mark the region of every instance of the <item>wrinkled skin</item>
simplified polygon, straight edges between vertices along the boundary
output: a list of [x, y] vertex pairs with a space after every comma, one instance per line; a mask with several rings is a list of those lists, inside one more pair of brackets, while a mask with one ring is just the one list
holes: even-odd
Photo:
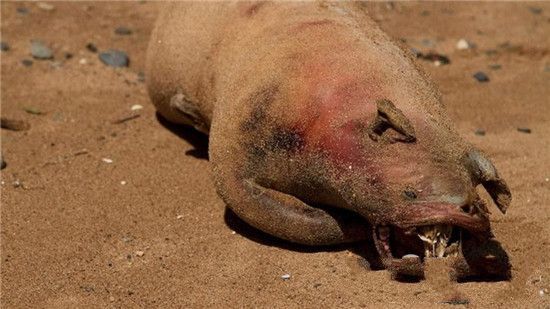
[[197, 130], [210, 134], [209, 153], [218, 192], [230, 208], [241, 218], [256, 228], [283, 239], [306, 245], [326, 245], [350, 242], [372, 238], [383, 263], [396, 276], [422, 276], [423, 245], [416, 232], [424, 226], [446, 225], [460, 232], [461, 254], [455, 258], [454, 274], [456, 278], [474, 275], [504, 275], [510, 272], [506, 254], [497, 262], [489, 223], [486, 203], [479, 198], [476, 188], [481, 183], [503, 213], [512, 200], [509, 190], [488, 159], [460, 138], [450, 124], [435, 88], [404, 51], [398, 47], [369, 19], [361, 5], [356, 3], [240, 3], [208, 4], [186, 3], [170, 6], [160, 17], [148, 51], [147, 70], [149, 93], [160, 114], [171, 121], [194, 126]]

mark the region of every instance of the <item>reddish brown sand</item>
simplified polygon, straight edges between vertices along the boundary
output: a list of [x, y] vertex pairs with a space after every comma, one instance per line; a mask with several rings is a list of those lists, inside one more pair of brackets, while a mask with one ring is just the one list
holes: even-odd
[[[156, 3], [54, 3], [54, 11], [40, 10], [35, 3], [2, 2], [1, 40], [8, 42], [12, 49], [2, 53], [1, 116], [28, 121], [32, 128], [27, 132], [2, 131], [2, 151], [8, 166], [2, 171], [1, 222], [1, 301], [4, 308], [57, 307], [320, 307], [422, 308], [451, 307], [444, 302], [467, 303], [453, 307], [496, 308], [550, 308], [550, 50], [550, 3], [513, 3], [369, 4], [373, 16], [388, 33], [423, 51], [432, 49], [450, 56], [451, 64], [438, 67], [427, 61], [418, 60], [440, 87], [449, 112], [462, 136], [489, 154], [511, 187], [515, 199], [506, 217], [492, 207], [493, 230], [512, 260], [514, 278], [508, 282], [486, 282], [448, 283], [445, 265], [436, 260], [428, 264], [427, 279], [420, 283], [402, 283], [391, 281], [386, 271], [370, 271], [361, 266], [356, 246], [330, 249], [289, 246], [243, 226], [229, 214], [214, 189], [205, 152], [205, 141], [189, 130], [172, 130], [160, 124], [137, 73], [143, 71], [146, 45], [158, 8]], [[130, 68], [114, 69], [106, 66], [84, 46], [92, 41], [102, 50], [113, 48], [125, 50], [131, 58]], [[22, 66], [21, 60], [29, 57], [29, 41], [38, 37], [53, 47], [56, 61], [63, 62], [59, 68], [52, 67], [52, 61], [35, 61], [31, 67]], [[144, 105], [137, 118], [117, 125], [111, 122], [132, 114], [130, 107], [135, 104]], [[454, 45], [462, 37], [477, 44], [476, 50], [458, 51]], [[486, 72], [491, 81], [480, 84], [471, 76], [478, 71]], [[118, 36], [112, 31], [122, 25], [134, 30], [130, 36]], [[45, 114], [35, 116], [23, 110], [32, 106]], [[517, 132], [518, 126], [531, 128], [532, 134]], [[26, 16], [16, 12], [18, 6], [31, 10]], [[423, 46], [422, 39], [432, 39], [433, 48]], [[74, 58], [64, 61], [63, 52], [73, 52]], [[474, 135], [475, 129], [485, 129], [486, 136]], [[501, 64], [501, 70], [490, 69], [490, 64]], [[290, 280], [280, 278], [290, 273]]]

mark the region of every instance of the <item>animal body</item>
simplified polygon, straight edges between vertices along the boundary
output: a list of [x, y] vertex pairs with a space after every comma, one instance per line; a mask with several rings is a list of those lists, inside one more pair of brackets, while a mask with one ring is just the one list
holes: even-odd
[[480, 152], [460, 138], [451, 125], [435, 87], [415, 65], [413, 59], [371, 20], [360, 2], [219, 2], [215, 3], [187, 2], [169, 4], [160, 16], [150, 42], [147, 60], [148, 92], [159, 113], [170, 121], [191, 126], [209, 135], [209, 154], [218, 193], [232, 210], [247, 223], [267, 233], [292, 242], [308, 245], [327, 245], [373, 239], [383, 264], [397, 274], [422, 276], [422, 259], [434, 257], [455, 257], [465, 272], [498, 273], [503, 271], [492, 255], [477, 250], [492, 239], [486, 203], [479, 197], [475, 187], [483, 185], [501, 211], [505, 212], [511, 200], [510, 191], [490, 161]]

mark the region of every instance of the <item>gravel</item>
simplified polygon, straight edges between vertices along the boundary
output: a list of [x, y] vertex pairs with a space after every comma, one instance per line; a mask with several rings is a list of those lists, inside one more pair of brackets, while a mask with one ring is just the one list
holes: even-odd
[[7, 164], [6, 163], [3, 159], [3, 155], [0, 155], [0, 169], [2, 169], [6, 168]]
[[37, 7], [45, 11], [50, 11], [54, 10], [55, 7], [51, 4], [43, 2], [39, 2], [35, 5], [37, 5]]
[[9, 51], [10, 49], [10, 48], [9, 44], [3, 41], [1, 42], [0, 43], [0, 50], [3, 52]]
[[28, 59], [24, 59], [20, 62], [25, 66], [28, 67], [32, 66], [33, 62], [32, 60]]
[[91, 43], [89, 43], [86, 45], [86, 49], [90, 51], [91, 52], [96, 53], [98, 50], [95, 44]]
[[486, 132], [485, 130], [481, 129], [476, 129], [474, 132], [475, 135], [481, 136], [485, 136]]
[[108, 50], [99, 54], [99, 59], [105, 64], [109, 66], [116, 67], [127, 67], [129, 64], [129, 59], [126, 53], [122, 51], [111, 49]]
[[31, 54], [35, 59], [44, 60], [52, 59], [53, 57], [53, 51], [41, 41], [39, 40], [32, 40], [31, 43], [31, 49], [30, 47]]
[[490, 79], [489, 78], [484, 72], [480, 71], [478, 72], [477, 72], [472, 76], [479, 82], [489, 82]]
[[122, 26], [115, 29], [114, 33], [118, 35], [130, 35], [134, 32], [132, 30], [126, 27]]
[[532, 133], [532, 130], [530, 128], [524, 127], [518, 127], [517, 130], [519, 132], [528, 134]]
[[21, 15], [26, 15], [30, 12], [29, 9], [28, 9], [24, 7], [17, 7], [16, 9], [17, 13], [19, 13]]

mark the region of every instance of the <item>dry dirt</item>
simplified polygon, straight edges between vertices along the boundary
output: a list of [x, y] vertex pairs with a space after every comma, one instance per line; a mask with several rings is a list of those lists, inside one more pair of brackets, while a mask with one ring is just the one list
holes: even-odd
[[[204, 138], [188, 129], [173, 128], [158, 121], [138, 72], [143, 71], [146, 45], [159, 4], [138, 2], [72, 3], [52, 2], [54, 10], [40, 9], [35, 2], [1, 2], [1, 38], [12, 47], [1, 55], [1, 92], [2, 116], [28, 121], [32, 129], [21, 132], [1, 130], [3, 155], [8, 165], [1, 173], [1, 302], [3, 308], [182, 307], [308, 307], [432, 308], [459, 307], [484, 308], [550, 308], [550, 3], [370, 3], [371, 13], [387, 32], [421, 51], [433, 50], [447, 55], [452, 63], [438, 67], [428, 61], [418, 60], [440, 88], [447, 108], [461, 134], [491, 156], [513, 191], [514, 201], [506, 217], [493, 208], [492, 222], [495, 234], [511, 257], [513, 276], [512, 281], [451, 283], [436, 265], [428, 270], [428, 278], [420, 283], [391, 282], [387, 271], [369, 271], [363, 267], [354, 247], [311, 249], [287, 245], [248, 228], [230, 215], [215, 192], [210, 173]], [[114, 69], [100, 62], [97, 55], [84, 48], [91, 41], [101, 50], [115, 48], [127, 51], [131, 60], [130, 68]], [[41, 39], [54, 49], [54, 61], [37, 61], [25, 67], [21, 60], [29, 58], [30, 39]], [[130, 115], [133, 104], [141, 104], [140, 117], [118, 124], [112, 122]], [[458, 51], [454, 45], [462, 37], [476, 44], [475, 50]], [[134, 33], [123, 37], [113, 33], [117, 26], [128, 26]], [[483, 70], [491, 80], [485, 83], [477, 82], [471, 75]], [[38, 116], [24, 111], [29, 108], [44, 113]], [[517, 127], [531, 128], [531, 134], [517, 131]], [[486, 130], [484, 137], [473, 133], [478, 129]], [[25, 15], [16, 10], [23, 6], [29, 10]], [[66, 52], [73, 53], [72, 59], [63, 59]], [[290, 280], [280, 278], [290, 273]]]

